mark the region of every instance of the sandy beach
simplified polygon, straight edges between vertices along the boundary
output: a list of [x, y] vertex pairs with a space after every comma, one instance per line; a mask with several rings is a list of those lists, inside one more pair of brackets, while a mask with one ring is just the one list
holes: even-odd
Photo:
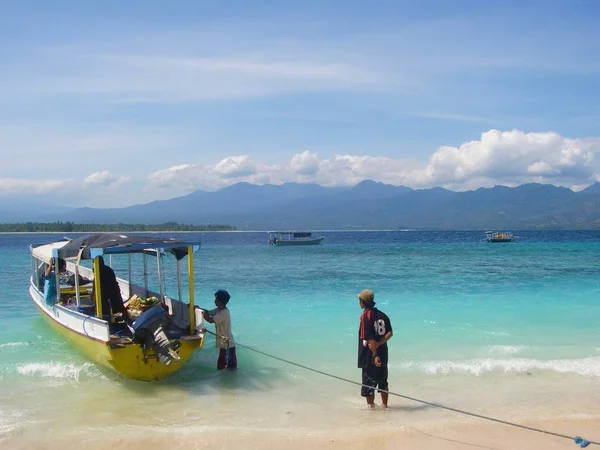
[[[184, 448], [189, 450], [218, 449], [301, 450], [305, 449], [362, 450], [366, 448], [391, 449], [440, 450], [488, 449], [492, 450], [535, 449], [552, 450], [580, 448], [573, 441], [566, 439], [499, 424], [492, 424], [479, 420], [469, 420], [468, 423], [449, 425], [378, 427], [363, 424], [351, 427], [312, 432], [293, 428], [277, 430], [238, 430], [227, 427], [208, 431], [199, 427], [173, 428], [169, 430], [115, 429], [111, 432], [102, 432], [94, 436], [76, 429], [67, 434], [56, 435], [49, 431], [44, 435], [31, 438], [25, 436], [15, 437], [4, 442], [3, 448], [14, 450], [31, 450], [76, 449], [97, 450], [109, 448], [116, 450], [142, 448], [149, 450], [166, 450]], [[570, 421], [556, 421], [528, 422], [523, 425], [538, 427], [558, 433], [575, 434], [591, 441], [600, 440], [600, 428], [597, 420], [574, 420]], [[373, 416], [386, 413], [374, 410]]]

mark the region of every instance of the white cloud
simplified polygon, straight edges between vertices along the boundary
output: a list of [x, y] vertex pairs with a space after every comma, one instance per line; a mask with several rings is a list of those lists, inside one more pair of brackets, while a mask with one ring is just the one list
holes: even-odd
[[231, 156], [219, 161], [216, 165], [212, 167], [212, 171], [219, 176], [226, 178], [237, 178], [250, 176], [257, 173], [257, 168], [248, 155], [242, 155], [240, 156]]
[[457, 147], [445, 146], [437, 150], [430, 158], [421, 183], [443, 185], [447, 183], [467, 182], [472, 179], [482, 177], [497, 180], [500, 184], [504, 180], [556, 182], [560, 183], [593, 179], [595, 168], [593, 164], [594, 154], [600, 150], [600, 139], [569, 139], [552, 132], [538, 133], [527, 133], [517, 130], [507, 131], [489, 130], [481, 135], [481, 140], [464, 143]]
[[[441, 186], [454, 190], [467, 190], [498, 185], [515, 186], [527, 182], [550, 183], [580, 189], [600, 179], [600, 170], [593, 155], [600, 151], [600, 138], [573, 139], [563, 137], [556, 133], [527, 133], [518, 130], [504, 131], [491, 130], [482, 134], [479, 140], [466, 142], [456, 147], [442, 146], [434, 152], [426, 163], [410, 160], [347, 154], [340, 154], [327, 158], [319, 158], [318, 153], [307, 150], [293, 155], [283, 164], [256, 161], [248, 155], [233, 155], [209, 165], [182, 164], [154, 172], [148, 176], [146, 187], [136, 195], [146, 201], [159, 198], [163, 199], [185, 194], [198, 189], [211, 191], [239, 182], [258, 184], [281, 184], [286, 182], [315, 183], [327, 186], [351, 186], [368, 179], [385, 183], [420, 188]], [[114, 186], [129, 180], [105, 170], [91, 174], [79, 182], [72, 180], [39, 180], [0, 179], [0, 192], [9, 190], [22, 193], [49, 192], [62, 189], [69, 183], [87, 186]], [[136, 194], [132, 190], [143, 188], [132, 183], [130, 196]], [[91, 189], [97, 199], [100, 191]]]
[[319, 169], [319, 161], [317, 153], [305, 151], [301, 153], [293, 156], [288, 164], [288, 167], [291, 172], [302, 175], [313, 175], [317, 173]]
[[154, 172], [148, 176], [149, 182], [148, 190], [151, 190], [155, 188], [170, 188], [178, 185], [182, 187], [183, 190], [192, 190], [201, 184], [201, 176], [202, 170], [193, 164], [182, 164]]
[[113, 188], [117, 187], [131, 180], [128, 177], [112, 175], [109, 171], [105, 170], [103, 171], [95, 172], [86, 177], [83, 181], [84, 187], [89, 188], [95, 188], [99, 187], [108, 188]]
[[386, 77], [354, 61], [345, 61], [341, 55], [328, 55], [327, 59], [316, 55], [294, 56], [298, 52], [291, 51], [285, 56], [269, 52], [242, 54], [234, 53], [217, 57], [210, 55], [213, 49], [206, 49], [179, 56], [172, 50], [162, 53], [145, 48], [132, 53], [106, 53], [96, 50], [82, 48], [63, 47], [48, 50], [48, 55], [36, 55], [43, 63], [45, 70], [43, 74], [33, 73], [25, 77], [15, 77], [10, 83], [10, 89], [0, 89], [0, 97], [17, 95], [28, 98], [52, 95], [101, 96], [112, 102], [127, 103], [179, 102], [186, 103], [219, 99], [237, 99], [293, 92], [360, 90], [380, 90]]
[[39, 180], [23, 179], [0, 178], [0, 194], [38, 194], [52, 192], [64, 187], [72, 181], [69, 180], [43, 179]]
[[457, 147], [443, 146], [433, 153], [426, 164], [411, 160], [343, 154], [321, 159], [316, 152], [306, 151], [293, 155], [286, 164], [270, 164], [253, 161], [249, 155], [227, 157], [215, 164], [205, 166], [187, 165], [174, 167], [154, 173], [149, 177], [153, 184], [165, 188], [181, 184], [189, 189], [203, 189], [212, 190], [242, 181], [259, 184], [280, 184], [286, 182], [316, 183], [327, 186], [353, 185], [367, 179], [393, 184], [421, 188], [441, 186], [457, 190], [465, 190], [501, 184], [511, 186], [529, 182], [550, 183], [568, 186], [588, 185], [595, 181], [599, 172], [594, 160], [594, 153], [600, 151], [600, 139], [571, 139], [563, 137], [556, 133], [526, 133], [518, 130], [504, 131], [491, 130], [482, 134], [480, 140], [466, 142]]

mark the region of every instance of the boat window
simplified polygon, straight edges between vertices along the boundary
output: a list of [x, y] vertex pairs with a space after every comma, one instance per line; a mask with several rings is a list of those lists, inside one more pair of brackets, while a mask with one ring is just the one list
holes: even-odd
[[33, 282], [37, 289], [41, 290], [43, 286], [42, 278], [44, 275], [46, 264], [40, 261], [33, 257], [32, 258], [32, 276]]
[[295, 232], [294, 234], [293, 232], [293, 237], [296, 238], [300, 238], [311, 237], [311, 233], [309, 232]]

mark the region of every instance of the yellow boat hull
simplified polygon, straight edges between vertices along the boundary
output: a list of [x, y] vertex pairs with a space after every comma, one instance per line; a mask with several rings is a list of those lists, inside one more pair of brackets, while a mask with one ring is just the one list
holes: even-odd
[[191, 356], [195, 350], [202, 348], [204, 341], [204, 336], [191, 340], [180, 340], [180, 346], [177, 351], [181, 359], [172, 361], [169, 365], [161, 364], [153, 353], [144, 354], [141, 346], [133, 343], [104, 342], [79, 333], [56, 321], [43, 310], [42, 315], [52, 329], [60, 335], [82, 354], [96, 363], [113, 370], [128, 378], [144, 381], [153, 381], [162, 379], [175, 373]]

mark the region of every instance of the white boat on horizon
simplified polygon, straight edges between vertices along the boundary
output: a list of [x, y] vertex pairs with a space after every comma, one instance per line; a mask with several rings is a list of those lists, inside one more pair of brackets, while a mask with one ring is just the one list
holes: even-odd
[[313, 236], [312, 232], [302, 231], [303, 232], [293, 231], [269, 231], [269, 243], [274, 246], [297, 245], [318, 245], [324, 240], [324, 236]]

